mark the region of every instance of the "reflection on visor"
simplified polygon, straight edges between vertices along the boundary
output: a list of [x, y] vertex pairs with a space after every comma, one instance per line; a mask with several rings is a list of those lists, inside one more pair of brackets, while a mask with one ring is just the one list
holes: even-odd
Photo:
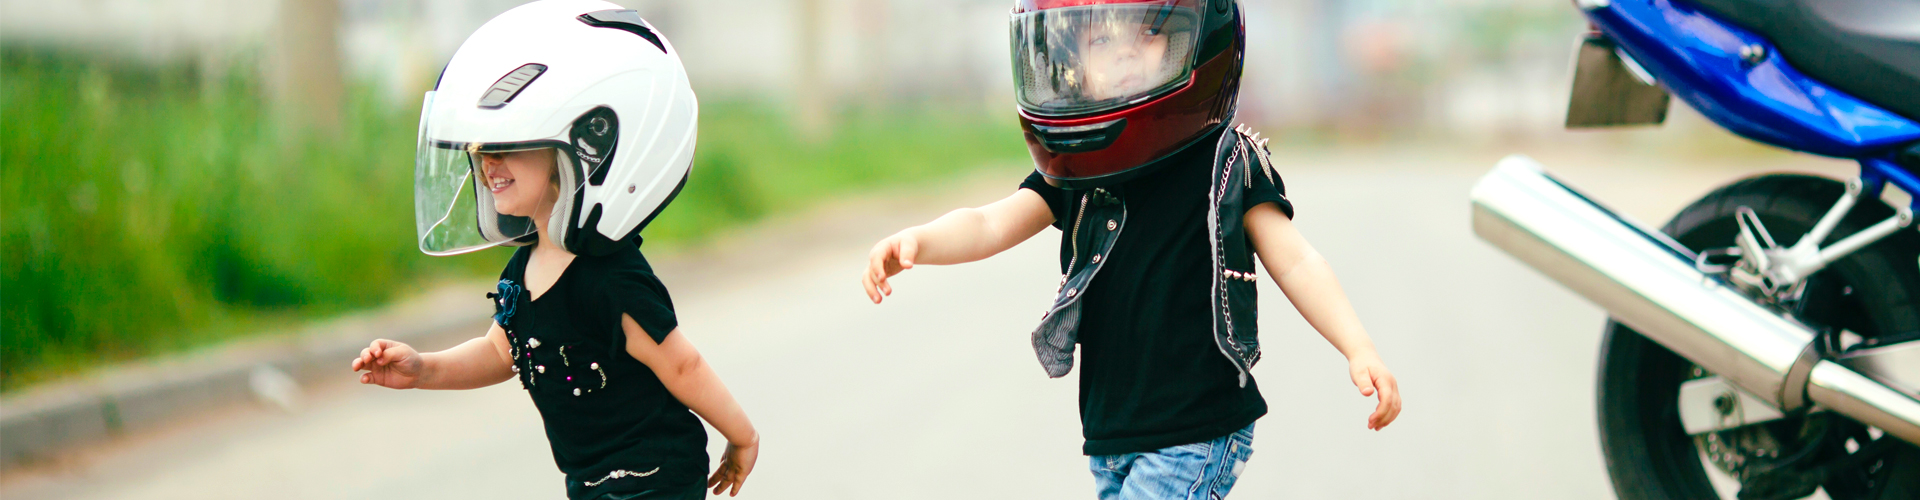
[[[536, 227], [531, 218], [499, 214], [485, 173], [481, 172], [478, 157], [485, 154], [556, 147], [556, 141], [492, 142], [459, 142], [443, 140], [443, 132], [433, 120], [435, 92], [428, 92], [424, 101], [416, 147], [415, 194], [416, 236], [420, 250], [431, 255], [448, 255], [469, 252], [515, 241], [535, 233]], [[574, 175], [560, 175], [570, 181]]]
[[1189, 8], [1158, 5], [1104, 5], [1041, 10], [1016, 15], [1013, 20], [1014, 65], [1018, 97], [1022, 105], [1039, 112], [1058, 114], [1093, 112], [1129, 104], [1133, 100], [1182, 84], [1190, 72], [1199, 16]]
[[487, 188], [485, 176], [477, 171], [470, 148], [446, 148], [433, 144], [423, 144], [417, 154], [416, 179], [416, 217], [418, 242], [422, 251], [433, 255], [448, 255], [481, 249], [508, 242], [533, 233], [536, 228], [529, 218], [500, 214], [495, 210], [491, 191]]

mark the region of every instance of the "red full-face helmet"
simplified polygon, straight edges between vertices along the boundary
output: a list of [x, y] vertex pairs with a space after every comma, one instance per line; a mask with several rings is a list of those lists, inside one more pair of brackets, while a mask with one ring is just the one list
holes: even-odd
[[1244, 28], [1236, 0], [1018, 0], [1012, 14], [1012, 49], [1018, 111], [1036, 169], [1053, 184], [1070, 188], [1089, 188], [1114, 184], [1153, 170], [1161, 160], [1220, 129], [1234, 112], [1244, 51]]

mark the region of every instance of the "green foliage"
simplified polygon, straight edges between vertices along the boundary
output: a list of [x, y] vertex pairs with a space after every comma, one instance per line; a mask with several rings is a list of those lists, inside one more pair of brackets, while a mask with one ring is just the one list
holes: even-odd
[[[0, 246], [0, 391], [8, 391], [100, 364], [186, 348], [351, 309], [370, 307], [445, 278], [482, 278], [498, 271], [505, 249], [451, 258], [429, 258], [414, 249], [411, 169], [418, 111], [356, 91], [340, 134], [323, 135], [278, 129], [252, 78], [209, 78], [190, 67], [133, 66], [9, 48], [0, 55]], [[744, 101], [705, 104], [694, 175], [677, 201], [646, 232], [649, 241], [689, 241], [735, 225], [877, 184], [939, 176], [977, 165], [1023, 161], [1025, 153], [1012, 120], [934, 111], [851, 116], [825, 141], [800, 141], [769, 106]]]

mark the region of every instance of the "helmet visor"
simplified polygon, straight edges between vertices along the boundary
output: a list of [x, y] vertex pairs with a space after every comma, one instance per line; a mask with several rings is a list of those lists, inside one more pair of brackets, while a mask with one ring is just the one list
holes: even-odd
[[1158, 4], [1123, 4], [1055, 8], [1015, 14], [1012, 21], [1014, 71], [1018, 104], [1032, 112], [1051, 115], [1091, 113], [1130, 105], [1184, 84], [1189, 77], [1200, 18], [1197, 12], [1187, 7]]
[[560, 185], [574, 184], [560, 182], [564, 157], [551, 148], [565, 145], [557, 141], [499, 142], [446, 141], [431, 118], [435, 92], [427, 92], [416, 148], [415, 203], [417, 238], [420, 250], [431, 255], [449, 255], [475, 251], [521, 239], [537, 232], [532, 215], [545, 206], [553, 205], [562, 198]]

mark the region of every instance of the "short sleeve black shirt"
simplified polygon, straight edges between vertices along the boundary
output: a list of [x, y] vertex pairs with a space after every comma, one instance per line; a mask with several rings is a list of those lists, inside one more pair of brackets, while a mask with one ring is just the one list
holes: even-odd
[[[515, 304], [502, 326], [507, 330], [520, 381], [541, 413], [557, 467], [565, 473], [569, 498], [584, 498], [602, 494], [701, 485], [707, 471], [706, 433], [697, 417], [671, 394], [651, 370], [627, 353], [621, 314], [630, 315], [655, 342], [664, 341], [677, 325], [670, 296], [637, 248], [630, 247], [606, 256], [578, 255], [549, 289], [535, 301], [528, 293], [516, 293]], [[522, 287], [532, 246], [517, 250], [501, 275], [503, 289], [511, 283]]]
[[[1102, 268], [1085, 290], [1077, 337], [1080, 345], [1080, 406], [1085, 442], [1082, 451], [1090, 455], [1107, 455], [1148, 451], [1218, 438], [1249, 425], [1269, 409], [1252, 379], [1241, 388], [1236, 371], [1214, 340], [1208, 289], [1213, 268], [1206, 231], [1215, 135], [1175, 155], [1159, 170], [1109, 188], [1125, 201], [1128, 222]], [[1020, 184], [1045, 198], [1055, 218], [1055, 227], [1071, 232], [1081, 193], [1049, 186], [1036, 172]], [[1257, 172], [1246, 196], [1246, 208], [1273, 201], [1290, 218], [1294, 212], [1281, 183]], [[1063, 273], [1072, 254], [1063, 241], [1061, 264]]]

